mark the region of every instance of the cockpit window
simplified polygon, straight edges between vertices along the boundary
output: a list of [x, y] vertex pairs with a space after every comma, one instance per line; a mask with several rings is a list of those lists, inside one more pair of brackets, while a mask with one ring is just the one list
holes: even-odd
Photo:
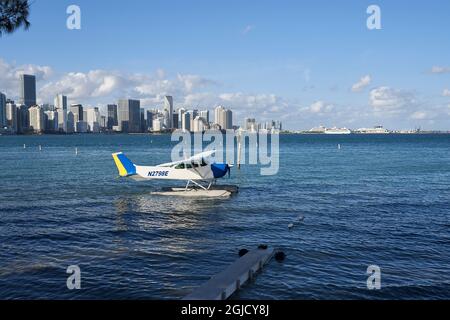
[[177, 165], [176, 164], [175, 169], [185, 169], [185, 164], [183, 163], [181, 163]]

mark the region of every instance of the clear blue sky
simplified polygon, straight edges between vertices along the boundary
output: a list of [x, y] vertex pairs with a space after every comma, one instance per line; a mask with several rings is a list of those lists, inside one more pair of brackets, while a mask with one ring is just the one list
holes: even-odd
[[[193, 88], [193, 92], [210, 94], [239, 93], [239, 97], [229, 102], [237, 110], [255, 96], [275, 95], [278, 102], [273, 103], [262, 97], [260, 103], [272, 107], [278, 103], [283, 105], [282, 112], [273, 111], [274, 118], [290, 113], [284, 121], [291, 128], [305, 128], [318, 124], [345, 126], [374, 125], [378, 123], [404, 128], [416, 126], [450, 129], [450, 97], [445, 97], [443, 93], [450, 85], [450, 40], [449, 1], [363, 1], [270, 1], [242, 0], [214, 1], [210, 0], [148, 1], [72, 1], [34, 0], [31, 11], [31, 27], [28, 32], [19, 31], [11, 35], [0, 38], [0, 59], [16, 67], [27, 64], [52, 67], [53, 76], [37, 84], [42, 88], [49, 82], [54, 84], [69, 71], [87, 73], [91, 70], [104, 70], [128, 75], [137, 74], [154, 75], [159, 68], [165, 71], [164, 77], [171, 81], [179, 74], [195, 75], [215, 83], [207, 87]], [[75, 31], [66, 29], [66, 7], [72, 3], [81, 7], [83, 29]], [[375, 3], [381, 7], [382, 30], [370, 30], [366, 28], [367, 6]], [[107, 103], [116, 98], [113, 92], [102, 96], [82, 97], [92, 103]], [[371, 82], [359, 92], [352, 92], [350, 87], [368, 74]], [[373, 100], [382, 98], [382, 107], [392, 99], [399, 99], [399, 107], [389, 106], [381, 112]], [[261, 110], [251, 104], [243, 107], [242, 114], [258, 116]], [[186, 102], [185, 96], [192, 92], [174, 90], [175, 101], [180, 105]], [[444, 72], [430, 72], [433, 66], [442, 67]], [[321, 113], [311, 106], [318, 102], [322, 104]], [[210, 97], [206, 105], [215, 102]]]

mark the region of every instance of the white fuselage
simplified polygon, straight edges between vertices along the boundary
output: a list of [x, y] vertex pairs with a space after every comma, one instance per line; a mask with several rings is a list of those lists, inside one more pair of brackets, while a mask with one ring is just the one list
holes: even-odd
[[191, 168], [185, 169], [187, 168], [166, 167], [160, 166], [140, 166], [136, 165], [136, 174], [145, 179], [156, 179], [179, 180], [210, 180], [215, 179], [210, 165], [202, 166]]

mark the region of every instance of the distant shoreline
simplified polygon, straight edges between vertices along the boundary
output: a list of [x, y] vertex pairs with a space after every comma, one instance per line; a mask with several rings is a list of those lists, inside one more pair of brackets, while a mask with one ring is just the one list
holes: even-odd
[[[380, 133], [361, 133], [339, 134], [327, 134], [323, 133], [311, 132], [296, 132], [285, 131], [278, 133], [281, 135], [295, 135], [318, 136], [378, 136], [401, 135], [450, 135], [450, 131], [429, 131], [405, 133], [400, 132]], [[133, 133], [111, 132], [102, 132], [98, 133], [38, 133], [40, 134], [32, 133], [16, 134], [0, 133], [0, 136], [74, 136], [85, 135], [89, 136], [93, 135], [97, 136], [106, 135], [135, 135], [139, 136], [143, 135], [154, 136], [160, 136], [169, 135], [173, 134], [170, 132], [150, 133], [152, 132], [144, 133]], [[191, 134], [195, 134], [192, 131]]]

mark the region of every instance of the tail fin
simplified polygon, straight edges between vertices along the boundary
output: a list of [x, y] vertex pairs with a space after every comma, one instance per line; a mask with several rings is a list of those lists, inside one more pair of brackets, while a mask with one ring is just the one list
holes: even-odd
[[134, 164], [121, 152], [117, 152], [119, 153], [113, 153], [112, 156], [119, 172], [120, 177], [125, 177], [130, 176], [136, 174], [136, 168]]

